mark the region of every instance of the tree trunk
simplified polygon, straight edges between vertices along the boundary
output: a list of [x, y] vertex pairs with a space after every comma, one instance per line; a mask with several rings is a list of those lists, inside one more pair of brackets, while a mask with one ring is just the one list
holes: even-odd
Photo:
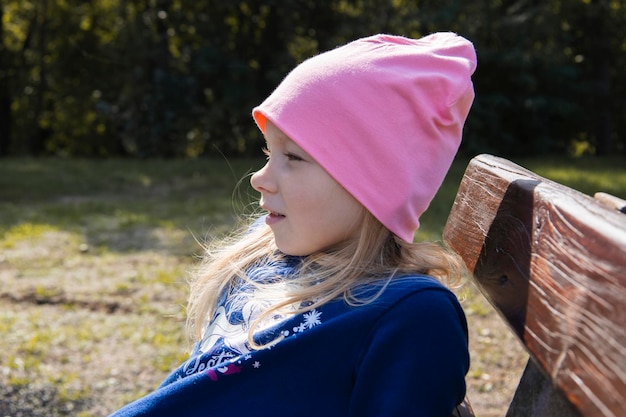
[[45, 106], [45, 96], [47, 88], [47, 67], [45, 61], [47, 34], [47, 28], [48, 0], [41, 0], [40, 7], [36, 21], [39, 23], [38, 33], [37, 56], [38, 60], [37, 64], [39, 72], [39, 84], [36, 93], [34, 108], [28, 140], [28, 147], [27, 152], [31, 155], [38, 155], [42, 153], [44, 149], [44, 143], [45, 133], [39, 126], [39, 122]]
[[605, 54], [597, 62], [597, 66], [595, 71], [597, 77], [598, 91], [596, 99], [596, 112], [595, 125], [596, 147], [597, 155], [610, 155], [612, 151], [612, 132], [613, 128], [611, 99], [610, 88], [610, 63], [607, 55]]
[[9, 87], [10, 67], [13, 62], [9, 59], [8, 52], [4, 45], [3, 8], [0, 4], [0, 157], [8, 156], [10, 148], [11, 140], [12, 115], [11, 112], [11, 97]]
[[597, 155], [609, 155], [612, 150], [612, 113], [610, 83], [611, 47], [611, 33], [608, 27], [610, 23], [610, 7], [605, 0], [590, 0], [591, 12], [589, 16], [590, 22], [588, 35], [595, 38], [591, 43], [591, 56], [593, 64], [591, 72], [596, 88], [593, 100], [594, 104], [593, 131], [595, 138], [596, 151]]

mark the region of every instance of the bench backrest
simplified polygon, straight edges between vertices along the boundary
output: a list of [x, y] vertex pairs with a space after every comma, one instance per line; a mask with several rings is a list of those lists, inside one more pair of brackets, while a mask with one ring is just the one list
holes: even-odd
[[502, 315], [527, 349], [533, 362], [582, 416], [626, 416], [626, 215], [602, 205], [590, 197], [537, 175], [506, 160], [482, 154], [472, 160], [466, 170], [444, 231], [444, 241], [463, 258], [480, 290]]

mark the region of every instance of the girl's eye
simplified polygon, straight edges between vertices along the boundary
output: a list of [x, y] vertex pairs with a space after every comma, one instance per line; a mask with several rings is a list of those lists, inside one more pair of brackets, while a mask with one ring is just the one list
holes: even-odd
[[303, 159], [297, 155], [289, 152], [288, 152], [284, 154], [290, 162], [291, 161], [302, 161]]
[[[291, 152], [284, 152], [283, 154], [287, 160], [292, 161], [303, 161], [303, 158]], [[262, 150], [263, 154], [265, 155], [268, 160], [271, 156], [271, 152], [270, 151], [267, 147], [263, 147]]]

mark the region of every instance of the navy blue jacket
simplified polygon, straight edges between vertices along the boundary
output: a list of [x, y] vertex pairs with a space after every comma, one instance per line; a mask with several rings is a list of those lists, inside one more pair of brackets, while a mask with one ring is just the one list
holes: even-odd
[[465, 376], [469, 367], [466, 319], [456, 297], [436, 280], [428, 276], [417, 275], [392, 279], [379, 298], [368, 304], [354, 307], [339, 299], [303, 314], [281, 317], [255, 334], [255, 340], [262, 343], [281, 338], [277, 344], [258, 350], [251, 349], [242, 337], [237, 338], [236, 329], [246, 332], [246, 315], [251, 315], [250, 308], [240, 309], [241, 304], [229, 309], [228, 296], [223, 299], [226, 308], [218, 311], [203, 341], [197, 344], [189, 360], [172, 373], [157, 390], [114, 413], [114, 417], [146, 416], [269, 417], [296, 416], [304, 417], [395, 416], [449, 417], [454, 407], [463, 400], [465, 393]]

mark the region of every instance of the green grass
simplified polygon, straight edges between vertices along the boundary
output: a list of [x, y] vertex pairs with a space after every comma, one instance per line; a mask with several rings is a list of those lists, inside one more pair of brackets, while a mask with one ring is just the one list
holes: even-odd
[[518, 163], [542, 176], [566, 185], [591, 196], [596, 192], [606, 192], [626, 200], [626, 157], [620, 157], [590, 158], [569, 158], [535, 159], [523, 160]]
[[[606, 192], [626, 200], [626, 157], [585, 158], [554, 157], [544, 158], [530, 158], [511, 161], [536, 173], [541, 176], [568, 186], [591, 196], [596, 192]], [[452, 166], [440, 190], [427, 211], [421, 218], [421, 226], [416, 236], [418, 240], [439, 240], [455, 197], [466, 166], [469, 160], [463, 157], [459, 157]]]
[[240, 160], [229, 162], [221, 160], [168, 161], [164, 160], [135, 161], [127, 160], [74, 160], [52, 159], [41, 160], [29, 159], [9, 159], [0, 161], [0, 235], [7, 241], [14, 239], [16, 234], [30, 233], [34, 236], [44, 228], [61, 229], [70, 233], [80, 234], [90, 247], [105, 250], [121, 250], [142, 249], [146, 242], [140, 241], [139, 247], [122, 237], [126, 232], [144, 233], [146, 240], [152, 239], [148, 231], [161, 230], [174, 234], [187, 234], [191, 231], [201, 237], [208, 233], [224, 232], [225, 227], [233, 224], [235, 212], [241, 212], [250, 204], [253, 194], [246, 179], [234, 193], [238, 180], [262, 164], [262, 160]]
[[[61, 415], [68, 409], [81, 416], [105, 415], [127, 402], [152, 390], [187, 354], [188, 345], [183, 334], [184, 308], [187, 295], [186, 277], [200, 249], [198, 242], [231, 229], [240, 214], [254, 209], [256, 195], [245, 178], [237, 188], [239, 179], [263, 165], [263, 158], [248, 160], [137, 161], [131, 160], [0, 159], [0, 334], [0, 385], [11, 386], [27, 399], [35, 386], [54, 387], [56, 408], [46, 415]], [[600, 190], [626, 198], [626, 158], [581, 159], [551, 158], [513, 161], [544, 176], [590, 194]], [[417, 239], [439, 240], [468, 159], [458, 158], [430, 208], [422, 217]], [[486, 350], [474, 355], [476, 383], [483, 384], [481, 369], [494, 369], [491, 360], [502, 357], [480, 332], [474, 339]], [[468, 317], [476, 324], [494, 314], [489, 306], [468, 288], [463, 294]]]

